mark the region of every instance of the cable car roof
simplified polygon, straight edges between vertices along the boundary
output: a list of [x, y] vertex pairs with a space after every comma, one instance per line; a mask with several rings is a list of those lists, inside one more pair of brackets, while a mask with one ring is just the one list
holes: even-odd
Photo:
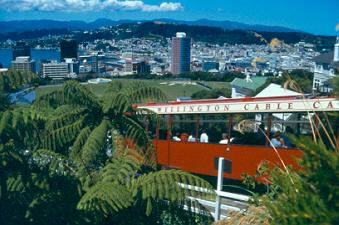
[[150, 111], [157, 114], [167, 115], [172, 114], [200, 114], [221, 113], [219, 114], [228, 113], [281, 113], [286, 112], [331, 111], [339, 111], [339, 99], [336, 97], [323, 97], [301, 96], [284, 96], [280, 97], [267, 97], [251, 98], [251, 97], [236, 99], [215, 99], [183, 101], [184, 102], [172, 101], [165, 103], [151, 103], [134, 105], [134, 108], [141, 110]]

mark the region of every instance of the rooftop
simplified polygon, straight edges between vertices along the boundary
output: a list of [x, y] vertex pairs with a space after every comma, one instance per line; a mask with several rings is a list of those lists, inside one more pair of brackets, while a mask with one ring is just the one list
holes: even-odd
[[265, 83], [267, 79], [267, 77], [257, 76], [252, 76], [249, 81], [245, 79], [237, 78], [234, 79], [231, 83], [232, 86], [235, 86], [252, 90], [254, 91]]
[[319, 64], [324, 64], [333, 65], [335, 67], [339, 68], [339, 61], [337, 62], [335, 62], [333, 61], [334, 57], [334, 51], [329, 51], [331, 52], [324, 53], [313, 58], [313, 61]]
[[292, 91], [282, 87], [283, 86], [276, 84], [272, 83], [269, 85], [263, 90], [254, 97], [270, 97], [287, 96], [298, 96], [303, 94], [293, 91]]

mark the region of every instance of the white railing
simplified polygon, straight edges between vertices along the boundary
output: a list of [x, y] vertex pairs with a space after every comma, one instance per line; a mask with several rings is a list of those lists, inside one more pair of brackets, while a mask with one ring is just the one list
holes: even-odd
[[[188, 199], [199, 202], [202, 206], [213, 208], [211, 209], [215, 209], [209, 213], [214, 217], [215, 221], [222, 219], [228, 218], [227, 215], [222, 215], [221, 210], [230, 211], [245, 211], [248, 206], [248, 202], [251, 197], [246, 195], [222, 191], [223, 182], [223, 178], [224, 158], [220, 157], [218, 160], [218, 170], [217, 185], [217, 189], [213, 191], [209, 189], [199, 187], [180, 183], [177, 184], [182, 188], [208, 194], [215, 194], [216, 198], [215, 201], [203, 199], [192, 197], [188, 197]], [[222, 199], [227, 199], [238, 206], [226, 204], [222, 202]], [[199, 209], [191, 209], [194, 211], [199, 213]], [[189, 210], [188, 206], [186, 206], [187, 210]]]

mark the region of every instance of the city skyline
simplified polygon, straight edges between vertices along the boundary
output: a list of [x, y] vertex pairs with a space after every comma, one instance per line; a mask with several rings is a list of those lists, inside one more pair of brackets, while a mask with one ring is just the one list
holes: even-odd
[[227, 20], [249, 24], [256, 24], [272, 26], [282, 26], [297, 30], [300, 30], [316, 34], [331, 35], [339, 34], [334, 28], [339, 22], [339, 15], [336, 9], [339, 9], [339, 2], [335, 0], [314, 1], [312, 4], [305, 0], [294, 1], [290, 0], [278, 0], [270, 4], [263, 0], [254, 1], [244, 0], [237, 1], [227, 0], [223, 1], [215, 0], [207, 4], [202, 0], [191, 1], [187, 0], [172, 0], [168, 1], [160, 0], [98, 0], [57, 0], [52, 2], [47, 0], [33, 0], [29, 1], [23, 0], [0, 0], [0, 4], [3, 6], [0, 10], [0, 21], [21, 20], [49, 19], [66, 21], [71, 20], [83, 20], [88, 22], [101, 18], [105, 18], [115, 20], [123, 19], [142, 20], [149, 20], [163, 18], [168, 18], [180, 20], [194, 20], [207, 18], [220, 21]]

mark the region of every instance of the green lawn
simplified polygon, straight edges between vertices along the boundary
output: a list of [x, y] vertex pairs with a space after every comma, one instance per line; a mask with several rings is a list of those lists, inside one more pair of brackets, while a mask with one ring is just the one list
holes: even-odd
[[203, 82], [205, 83], [210, 87], [213, 89], [229, 88], [231, 88], [231, 87], [230, 83], [226, 82], [220, 82], [210, 81], [208, 82]]
[[[172, 85], [166, 84], [160, 84], [166, 82], [171, 82], [171, 80], [140, 80], [151, 86], [157, 87], [161, 89], [167, 96], [169, 100], [175, 100], [179, 96], [190, 96], [194, 93], [198, 91], [207, 89], [203, 87], [198, 85], [190, 85], [176, 84]], [[104, 93], [105, 89], [108, 84], [85, 84], [95, 95], [100, 96]], [[36, 89], [36, 92], [38, 97], [42, 95], [61, 88], [61, 86], [41, 86]], [[229, 87], [229, 83], [225, 82], [204, 82], [209, 86], [213, 88]], [[124, 84], [122, 85], [127, 85], [135, 80], [129, 79], [118, 79]]]

